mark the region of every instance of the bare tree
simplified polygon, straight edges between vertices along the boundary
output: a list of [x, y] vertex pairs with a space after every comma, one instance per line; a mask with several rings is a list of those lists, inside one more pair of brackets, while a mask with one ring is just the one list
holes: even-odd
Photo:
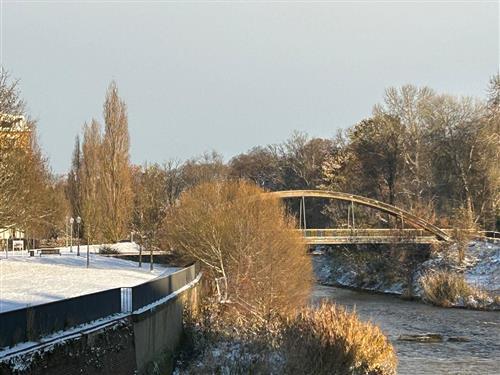
[[402, 172], [403, 162], [403, 150], [404, 130], [398, 119], [387, 115], [379, 115], [369, 119], [361, 121], [350, 130], [350, 140], [349, 149], [355, 157], [359, 168], [358, 172], [361, 176], [358, 187], [363, 194], [369, 196], [394, 204], [396, 198], [398, 185]]
[[234, 178], [245, 179], [252, 181], [262, 188], [270, 190], [279, 190], [284, 186], [283, 175], [283, 164], [281, 159], [274, 147], [269, 146], [267, 147], [255, 147], [248, 152], [238, 155], [231, 159], [229, 163], [230, 171], [230, 176]]
[[142, 262], [142, 246], [145, 250], [150, 252], [150, 268], [153, 269], [153, 250], [158, 246], [158, 235], [169, 204], [168, 186], [168, 175], [166, 170], [157, 164], [145, 165], [134, 172], [134, 206], [132, 223], [134, 231], [139, 238], [139, 243], [141, 247], [141, 252], [140, 257]]
[[81, 192], [81, 166], [82, 160], [80, 143], [80, 139], [78, 135], [75, 138], [75, 142], [72, 157], [71, 168], [68, 174], [67, 181], [67, 197], [70, 203], [71, 211], [71, 215], [75, 218], [82, 215], [81, 210], [81, 203], [82, 199]]
[[429, 169], [430, 165], [428, 157], [428, 146], [426, 142], [427, 125], [426, 116], [429, 112], [429, 103], [435, 95], [434, 91], [427, 87], [418, 88], [411, 85], [406, 85], [399, 88], [390, 87], [386, 91], [383, 104], [374, 106], [374, 115], [387, 115], [399, 120], [404, 130], [404, 140], [402, 154], [404, 161], [404, 169], [402, 170], [404, 186], [402, 186], [403, 192], [407, 198], [405, 203], [411, 208], [414, 206], [423, 206], [426, 201], [431, 198], [428, 194], [430, 190]]
[[51, 174], [37, 141], [35, 121], [31, 120], [25, 112], [25, 103], [20, 97], [20, 93], [18, 89], [18, 81], [11, 80], [7, 72], [1, 69], [0, 74], [0, 228], [9, 229], [20, 229], [33, 235], [46, 235], [59, 225], [60, 213], [62, 202], [54, 197], [59, 191], [56, 187], [58, 183]]

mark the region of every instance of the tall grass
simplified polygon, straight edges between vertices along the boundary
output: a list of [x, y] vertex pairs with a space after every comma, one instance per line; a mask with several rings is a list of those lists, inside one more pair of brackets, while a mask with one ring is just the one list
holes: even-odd
[[431, 303], [438, 306], [448, 307], [453, 306], [462, 301], [466, 305], [466, 301], [471, 298], [483, 298], [482, 292], [470, 286], [467, 282], [462, 274], [446, 270], [439, 270], [437, 271], [429, 271], [420, 279], [420, 283], [422, 286], [422, 299], [427, 302]]
[[275, 316], [263, 324], [259, 319], [250, 324], [248, 320], [238, 323], [231, 309], [207, 306], [197, 321], [191, 321], [189, 332], [191, 351], [176, 372], [179, 374], [280, 374], [299, 375], [303, 374], [370, 375], [392, 375], [396, 373], [397, 360], [393, 347], [378, 327], [369, 322], [363, 322], [358, 319], [357, 315], [333, 304], [324, 302], [318, 307], [305, 307], [290, 315]]
[[359, 320], [356, 314], [330, 303], [323, 302], [318, 308], [310, 307], [301, 309], [297, 315], [286, 322], [283, 332], [282, 341], [282, 351], [285, 361], [285, 374], [336, 374], [340, 375], [349, 374], [396, 374], [397, 358], [392, 346], [387, 338], [376, 325], [369, 322], [363, 322]]

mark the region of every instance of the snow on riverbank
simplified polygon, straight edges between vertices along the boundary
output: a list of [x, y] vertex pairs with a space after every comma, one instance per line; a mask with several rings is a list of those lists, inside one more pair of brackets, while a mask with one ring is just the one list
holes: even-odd
[[[368, 266], [361, 264], [353, 264], [350, 257], [342, 257], [334, 250], [320, 249], [313, 257], [313, 262], [317, 278], [320, 283], [338, 285], [391, 294], [403, 294], [406, 288], [404, 280], [398, 279], [390, 280], [384, 272], [375, 272]], [[463, 273], [467, 282], [472, 286], [488, 292], [495, 296], [500, 295], [500, 244], [495, 244], [482, 241], [471, 241], [463, 266], [452, 266], [441, 254], [420, 264], [417, 268], [413, 278], [413, 287], [414, 295], [421, 296], [420, 278], [425, 272], [447, 266]], [[366, 262], [377, 261], [374, 257]]]
[[471, 265], [466, 269], [465, 276], [468, 283], [498, 295], [500, 295], [500, 244], [495, 244], [478, 241], [474, 241], [469, 246], [469, 255], [471, 258]]
[[139, 263], [95, 254], [98, 250], [98, 246], [92, 246], [90, 256], [90, 267], [86, 269], [86, 246], [80, 247], [80, 256], [76, 256], [76, 248], [74, 245], [71, 253], [68, 248], [61, 248], [61, 255], [48, 255], [29, 257], [26, 252], [22, 255], [10, 255], [7, 259], [4, 252], [0, 254], [0, 312], [12, 310], [29, 306], [100, 291], [118, 287], [129, 287], [137, 285], [162, 275], [174, 272], [177, 268], [163, 267], [155, 264], [153, 272], [149, 272], [149, 264], [143, 264], [142, 268], [137, 267]]

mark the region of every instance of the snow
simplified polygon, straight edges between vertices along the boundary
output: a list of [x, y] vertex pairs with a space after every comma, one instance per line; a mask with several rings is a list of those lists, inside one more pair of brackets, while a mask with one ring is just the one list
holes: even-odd
[[[0, 350], [0, 362], [8, 362], [14, 359], [15, 365], [27, 366], [30, 362], [20, 356], [30, 352], [31, 358], [35, 352], [44, 351], [56, 344], [61, 343], [104, 328], [115, 324], [119, 321], [124, 321], [122, 320], [131, 313], [120, 313], [79, 325], [69, 328], [63, 331], [57, 331], [41, 338], [37, 342], [31, 341], [19, 343], [12, 347], [7, 347]], [[19, 362], [15, 359], [22, 359]]]
[[[61, 255], [48, 255], [29, 257], [26, 251], [21, 255], [15, 255], [9, 254], [7, 259], [4, 253], [0, 253], [0, 312], [6, 311], [96, 292], [117, 287], [131, 287], [142, 283], [164, 274], [169, 274], [179, 269], [177, 268], [163, 267], [155, 264], [153, 272], [149, 270], [149, 263], [144, 263], [142, 268], [137, 268], [139, 263], [96, 254], [100, 246], [91, 246], [90, 257], [90, 267], [86, 269], [86, 246], [80, 247], [80, 256], [76, 256], [76, 249], [74, 245], [72, 253], [68, 248], [61, 248]], [[113, 245], [121, 251], [128, 252], [131, 243]]]
[[114, 244], [100, 245], [103, 246], [110, 247], [110, 248], [115, 250], [120, 253], [127, 254], [139, 254], [139, 245], [134, 242], [122, 242]]
[[465, 277], [468, 283], [472, 285], [496, 294], [500, 294], [500, 244], [496, 243], [495, 244], [486, 242], [474, 241], [469, 246], [469, 255], [472, 259], [471, 264], [467, 269], [465, 273]]

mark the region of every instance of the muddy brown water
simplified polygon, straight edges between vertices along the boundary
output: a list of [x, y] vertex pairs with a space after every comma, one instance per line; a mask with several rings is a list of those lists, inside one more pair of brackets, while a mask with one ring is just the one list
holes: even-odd
[[[371, 321], [380, 326], [396, 348], [399, 363], [398, 368], [398, 374], [461, 374], [490, 374], [500, 375], [500, 312], [475, 311], [471, 310], [439, 308], [414, 301], [406, 301], [393, 296], [375, 294], [328, 286], [316, 285], [313, 294], [313, 301], [317, 302], [325, 298], [333, 301], [350, 309], [355, 309], [361, 319]], [[444, 342], [430, 343], [397, 340], [400, 335], [412, 335], [425, 333], [435, 333], [443, 336]], [[469, 341], [458, 342], [447, 341], [451, 337], [465, 338]]]

